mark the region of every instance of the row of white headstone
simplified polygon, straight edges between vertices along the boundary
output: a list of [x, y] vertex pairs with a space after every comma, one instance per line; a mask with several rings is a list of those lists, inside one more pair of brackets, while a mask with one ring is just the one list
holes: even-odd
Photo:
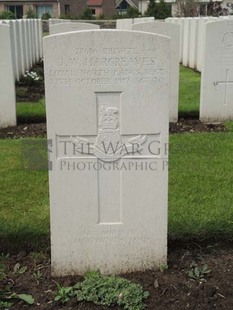
[[19, 20], [2, 20], [0, 21], [2, 24], [6, 24], [10, 26], [11, 48], [12, 51], [13, 69], [15, 80], [19, 81], [21, 75], [25, 73], [25, 71], [29, 69], [42, 58], [42, 24], [42, 20], [38, 19], [21, 19]]
[[0, 40], [5, 43], [0, 45], [0, 128], [16, 125], [16, 108], [15, 85], [15, 81], [19, 81], [21, 76], [43, 57], [42, 41], [42, 25], [41, 20], [35, 19], [27, 20], [4, 20], [0, 21]]
[[231, 15], [226, 17], [198, 17], [190, 18], [192, 17], [184, 18], [168, 18], [164, 21], [171, 23], [180, 24], [180, 63], [187, 67], [194, 69], [200, 72], [202, 71], [204, 56], [204, 48], [206, 33], [206, 23], [213, 21], [221, 21], [225, 19], [232, 19]]
[[233, 18], [229, 16], [230, 17], [218, 18], [170, 18], [166, 20], [181, 25], [181, 43], [180, 48], [181, 62], [186, 66], [201, 71], [200, 109], [200, 120], [204, 122], [220, 122], [233, 119]]
[[175, 122], [178, 118], [178, 100], [179, 78], [179, 58], [185, 66], [202, 71], [201, 80], [200, 113], [200, 119], [205, 122], [215, 122], [229, 120], [233, 119], [233, 20], [230, 16], [225, 18], [176, 18], [166, 19], [167, 23], [156, 21], [135, 25], [131, 25], [131, 29], [165, 35], [171, 38], [172, 49], [171, 62], [170, 121]]

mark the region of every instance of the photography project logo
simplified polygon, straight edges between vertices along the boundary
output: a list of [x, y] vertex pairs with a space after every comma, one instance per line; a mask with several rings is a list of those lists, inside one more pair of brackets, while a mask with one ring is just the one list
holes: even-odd
[[160, 133], [153, 134], [125, 135], [120, 133], [120, 126], [119, 111], [117, 107], [102, 105], [101, 106], [98, 112], [98, 131], [96, 136], [56, 135], [56, 156], [60, 163], [60, 170], [83, 170], [87, 169], [102, 170], [133, 170], [131, 169], [142, 170], [155, 170], [156, 163], [149, 162], [155, 159], [161, 159], [161, 154], [158, 146], [160, 143]]
[[52, 147], [53, 145], [52, 140], [26, 139], [22, 139], [21, 150], [21, 169], [24, 170], [32, 170], [43, 171], [52, 170], [53, 166], [52, 161], [50, 161], [50, 155], [52, 152]]
[[[167, 164], [168, 144], [161, 146], [161, 133], [132, 135], [130, 134], [121, 134], [120, 129], [120, 114], [118, 108], [113, 106], [101, 105], [98, 112], [98, 130], [96, 135], [62, 135], [56, 134], [55, 141], [50, 140], [46, 141], [28, 140], [23, 141], [22, 148], [22, 165], [23, 169], [34, 170], [52, 170], [54, 165], [58, 165], [58, 169], [62, 171], [105, 170], [107, 171], [118, 170], [123, 170], [127, 171], [136, 170], [150, 170], [167, 169]], [[55, 162], [52, 162], [52, 157]]]

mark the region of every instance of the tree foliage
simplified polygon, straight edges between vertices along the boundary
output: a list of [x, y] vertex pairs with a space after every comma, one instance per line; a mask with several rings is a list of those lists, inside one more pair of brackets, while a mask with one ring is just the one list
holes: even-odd
[[157, 4], [155, 0], [150, 0], [148, 6], [147, 10], [145, 14], [147, 16], [152, 16], [156, 18], [154, 19], [164, 19], [171, 16], [171, 5], [166, 3], [165, 2], [164, 0], [160, 0]]
[[83, 12], [81, 16], [81, 19], [87, 20], [91, 20], [94, 19], [93, 15], [92, 14], [92, 10], [90, 8], [86, 8]]
[[16, 19], [16, 18], [15, 14], [10, 11], [2, 11], [0, 14], [0, 19]]
[[126, 16], [125, 14], [126, 18], [136, 18], [139, 16], [139, 12], [138, 9], [134, 8], [130, 6], [127, 8]]
[[32, 18], [36, 18], [37, 17], [36, 14], [32, 8], [31, 6], [28, 11], [26, 13], [26, 18], [28, 19]]
[[176, 16], [181, 17], [195, 17], [199, 16], [200, 6], [200, 2], [197, 0], [176, 0]]

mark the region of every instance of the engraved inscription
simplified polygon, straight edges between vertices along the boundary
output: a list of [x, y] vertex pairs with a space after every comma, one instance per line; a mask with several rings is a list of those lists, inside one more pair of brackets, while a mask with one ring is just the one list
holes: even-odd
[[123, 85], [131, 83], [148, 84], [152, 84], [167, 88], [169, 82], [168, 77], [164, 70], [158, 65], [157, 52], [156, 50], [148, 51], [148, 56], [144, 57], [140, 56], [139, 51], [135, 48], [106, 48], [104, 47], [100, 49], [88, 48], [75, 48], [69, 56], [64, 56], [59, 59], [56, 68], [49, 70], [49, 83], [50, 87], [55, 87], [59, 86], [64, 87], [69, 87], [77, 85], [117, 85], [115, 84]]

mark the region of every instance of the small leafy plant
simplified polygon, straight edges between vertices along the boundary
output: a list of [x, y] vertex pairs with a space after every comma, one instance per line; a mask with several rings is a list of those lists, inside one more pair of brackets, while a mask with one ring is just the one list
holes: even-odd
[[27, 270], [27, 266], [22, 266], [18, 263], [16, 263], [14, 267], [13, 273], [16, 274], [22, 274], [26, 272]]
[[58, 284], [58, 290], [56, 295], [55, 300], [64, 303], [68, 302], [73, 297], [77, 298], [77, 301], [85, 301], [92, 302], [97, 305], [110, 306], [117, 305], [121, 307], [126, 310], [144, 310], [144, 300], [149, 296], [149, 292], [143, 290], [141, 286], [120, 277], [112, 276], [103, 276], [98, 272], [90, 272], [85, 275], [83, 282], [79, 283], [72, 287], [62, 287]]
[[189, 277], [195, 280], [198, 280], [202, 282], [205, 281], [205, 277], [209, 274], [210, 274], [211, 270], [209, 268], [208, 270], [208, 265], [206, 264], [202, 266], [198, 266], [196, 263], [192, 263], [190, 267], [191, 267], [191, 269], [188, 273]]
[[[3, 283], [0, 290], [0, 309], [6, 309], [10, 308], [13, 304], [13, 299], [18, 299], [23, 301], [28, 304], [32, 305], [34, 303], [34, 299], [31, 295], [25, 294], [18, 294], [14, 292], [12, 282], [8, 281], [6, 273], [6, 267], [5, 265], [0, 263], [0, 279]], [[25, 266], [20, 269], [20, 265], [15, 264], [17, 265], [17, 272], [20, 270], [26, 271]]]
[[63, 304], [68, 302], [69, 300], [75, 296], [75, 291], [73, 287], [63, 287], [61, 286], [57, 283], [56, 282], [58, 289], [58, 290], [55, 297], [55, 301], [59, 301]]
[[4, 301], [0, 301], [0, 309], [5, 309], [3, 310], [8, 309], [12, 307], [12, 303]]
[[21, 300], [30, 305], [34, 304], [34, 299], [31, 295], [25, 294], [18, 294], [13, 291], [11, 286], [10, 285], [6, 285], [2, 291], [1, 289], [0, 296], [0, 310], [1, 308], [1, 307], [5, 309], [6, 308], [4, 307], [9, 308], [13, 305], [13, 301], [14, 299], [18, 299]]
[[4, 278], [5, 280], [6, 275], [5, 272], [5, 268], [6, 268], [4, 264], [0, 263], [0, 280], [1, 282]]
[[168, 270], [168, 265], [166, 264], [161, 264], [160, 267], [159, 267], [161, 272], [166, 272], [164, 271]]
[[38, 282], [42, 279], [43, 275], [40, 270], [36, 270], [38, 271], [33, 272], [33, 276], [37, 283], [38, 284], [40, 283]]
[[7, 254], [1, 253], [0, 256], [0, 261], [8, 259], [10, 256], [10, 255], [8, 252]]

